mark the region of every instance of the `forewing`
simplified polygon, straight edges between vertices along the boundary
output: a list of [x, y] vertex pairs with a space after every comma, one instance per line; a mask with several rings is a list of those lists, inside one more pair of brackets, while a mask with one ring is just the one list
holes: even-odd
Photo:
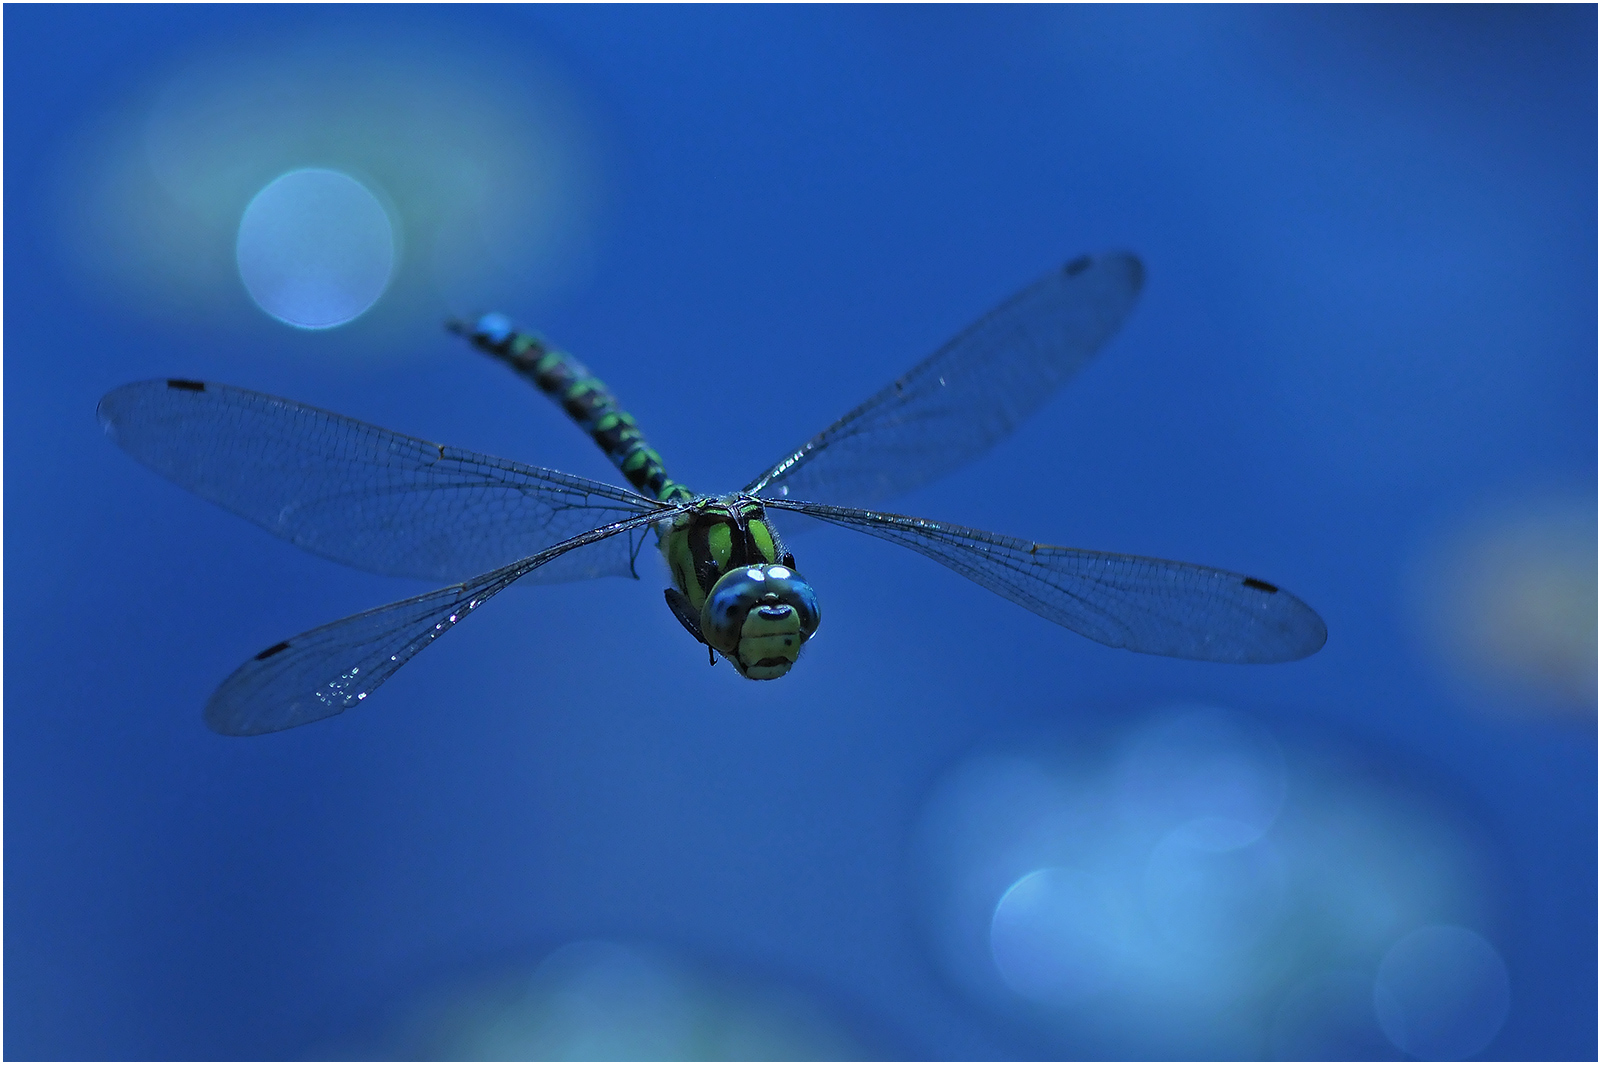
[[210, 728], [225, 735], [257, 735], [291, 728], [338, 714], [362, 702], [395, 671], [497, 593], [518, 580], [533, 576], [544, 566], [571, 553], [593, 550], [630, 532], [647, 528], [655, 516], [641, 516], [585, 533], [544, 551], [470, 580], [344, 618], [269, 647], [235, 670], [208, 699], [204, 716]]
[[1231, 572], [1185, 563], [1047, 545], [940, 522], [842, 507], [774, 500], [770, 506], [796, 511], [911, 548], [1049, 620], [1109, 646], [1179, 658], [1232, 663], [1268, 663], [1296, 660], [1316, 652], [1328, 635], [1319, 615], [1299, 599], [1269, 583]]
[[[163, 476], [308, 551], [364, 570], [389, 575], [460, 581], [523, 559], [586, 530], [659, 509], [661, 505], [622, 488], [402, 435], [298, 403], [225, 385], [160, 379], [127, 385], [105, 395], [97, 413], [108, 435], [133, 457]], [[572, 555], [539, 570], [534, 580], [557, 581], [631, 573], [638, 540], [625, 537]]]
[[1143, 282], [1143, 266], [1128, 253], [1110, 253], [1095, 257], [1084, 256], [1038, 280], [986, 315], [914, 368], [775, 465], [745, 489], [752, 494], [862, 506], [872, 504], [928, 483], [985, 452], [1052, 397], [1118, 328], [1131, 309]]

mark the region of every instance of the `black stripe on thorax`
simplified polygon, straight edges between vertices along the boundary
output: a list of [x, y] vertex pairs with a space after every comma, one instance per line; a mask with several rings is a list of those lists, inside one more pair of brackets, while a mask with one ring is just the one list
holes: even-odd
[[[704, 593], [709, 593], [712, 587], [723, 574], [741, 566], [756, 565], [765, 562], [752, 537], [745, 521], [719, 514], [715, 515], [698, 515], [688, 529], [687, 543], [695, 568], [694, 579]], [[727, 526], [730, 530], [730, 557], [726, 566], [719, 566], [710, 547], [710, 530], [717, 526]]]

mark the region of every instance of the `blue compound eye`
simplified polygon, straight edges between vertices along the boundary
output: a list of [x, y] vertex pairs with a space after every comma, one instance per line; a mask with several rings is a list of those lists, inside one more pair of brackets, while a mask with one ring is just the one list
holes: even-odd
[[728, 657], [744, 676], [754, 679], [772, 679], [784, 675], [797, 659], [802, 645], [815, 633], [821, 620], [815, 592], [805, 580], [789, 566], [767, 564], [734, 568], [718, 580], [707, 597], [701, 613], [701, 631], [708, 644]]

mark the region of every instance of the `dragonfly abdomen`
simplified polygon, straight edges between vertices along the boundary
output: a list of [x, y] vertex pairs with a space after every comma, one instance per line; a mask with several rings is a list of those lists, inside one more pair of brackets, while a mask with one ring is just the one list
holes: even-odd
[[574, 356], [552, 348], [538, 335], [516, 329], [504, 315], [490, 313], [472, 324], [452, 321], [449, 328], [471, 340], [477, 348], [500, 360], [551, 398], [591, 437], [635, 489], [662, 502], [683, 502], [695, 498], [690, 489], [668, 477], [660, 455], [644, 438], [633, 416], [623, 410], [615, 395]]

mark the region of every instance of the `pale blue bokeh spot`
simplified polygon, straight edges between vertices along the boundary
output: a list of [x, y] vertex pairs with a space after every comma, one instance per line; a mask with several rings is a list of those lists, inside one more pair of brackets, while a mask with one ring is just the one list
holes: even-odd
[[1286, 797], [1287, 779], [1283, 752], [1268, 733], [1242, 716], [1212, 707], [1183, 708], [1143, 726], [1129, 745], [1118, 770], [1120, 807], [1131, 826], [1165, 834], [1182, 828], [1184, 840], [1194, 848], [1221, 851], [1245, 847], [1260, 839], [1275, 822]]
[[1374, 1006], [1384, 1033], [1395, 1045], [1414, 1057], [1429, 1060], [1460, 1060], [1478, 1055], [1500, 1030], [1510, 1009], [1510, 985], [1507, 970], [1497, 950], [1483, 937], [1468, 929], [1452, 925], [1432, 925], [1417, 929], [1398, 941], [1383, 958], [1374, 987]]
[[324, 329], [347, 323], [369, 309], [385, 291], [395, 266], [395, 234], [389, 216], [373, 192], [349, 175], [328, 169], [301, 169], [282, 174], [258, 192], [243, 212], [238, 231], [236, 255], [240, 276], [253, 300], [268, 314], [299, 328]]
[[996, 968], [1011, 989], [1026, 999], [1044, 1004], [1065, 1004], [1085, 998], [1105, 985], [1111, 976], [1121, 923], [1112, 911], [1107, 887], [1100, 878], [1067, 868], [1052, 867], [1032, 871], [1012, 885], [997, 903], [991, 922], [990, 945]]
[[1213, 964], [1245, 954], [1256, 948], [1281, 916], [1286, 890], [1286, 873], [1275, 849], [1266, 840], [1242, 847], [1222, 848], [1216, 841], [1243, 838], [1249, 831], [1248, 825], [1211, 818], [1206, 823], [1181, 826], [1152, 848], [1144, 873], [1142, 897], [1147, 920], [1162, 942], [1182, 955]]

